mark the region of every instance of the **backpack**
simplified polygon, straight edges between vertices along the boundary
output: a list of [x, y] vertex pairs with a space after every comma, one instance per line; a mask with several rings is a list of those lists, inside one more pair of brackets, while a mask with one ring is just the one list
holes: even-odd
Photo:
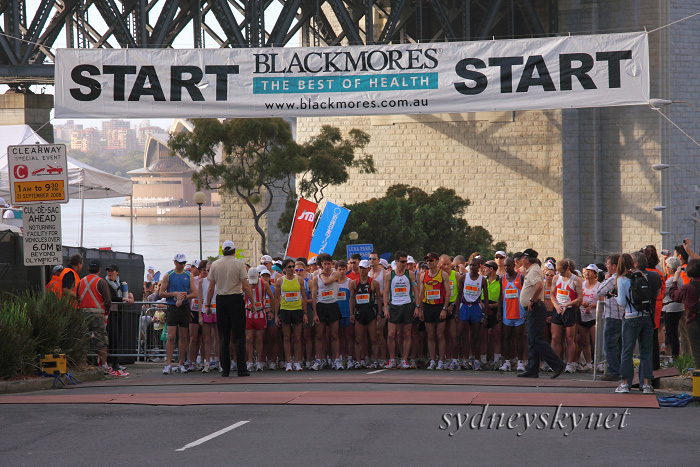
[[641, 313], [648, 314], [653, 314], [654, 310], [655, 298], [657, 297], [652, 297], [652, 293], [646, 275], [639, 271], [636, 271], [626, 276], [630, 279], [630, 289], [627, 299], [634, 309]]

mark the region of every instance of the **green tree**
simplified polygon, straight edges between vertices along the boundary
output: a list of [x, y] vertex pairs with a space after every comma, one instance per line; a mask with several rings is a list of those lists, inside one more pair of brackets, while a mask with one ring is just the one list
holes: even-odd
[[[363, 174], [376, 172], [372, 155], [366, 154], [358, 156], [357, 151], [365, 148], [370, 140], [370, 135], [358, 129], [351, 129], [344, 139], [340, 129], [329, 125], [324, 125], [318, 134], [302, 145], [302, 156], [305, 160], [305, 169], [299, 173], [299, 191], [302, 197], [312, 199], [318, 204], [324, 199], [324, 190], [331, 186], [339, 185], [348, 181], [350, 176], [349, 169], [356, 169]], [[288, 231], [291, 227], [298, 194], [292, 190], [287, 201], [285, 211], [278, 220], [278, 226], [281, 231]]]
[[488, 255], [500, 249], [506, 250], [505, 242], [494, 243], [493, 238], [487, 230], [480, 226], [470, 226], [464, 218], [465, 210], [471, 204], [469, 200], [457, 196], [454, 190], [442, 187], [429, 194], [420, 189], [402, 184], [390, 186], [385, 196], [346, 206], [351, 211], [336, 249], [339, 255], [344, 255], [346, 245], [349, 243], [348, 234], [352, 231], [358, 232], [358, 239], [352, 243], [372, 243], [379, 253], [394, 252], [400, 248], [419, 258], [430, 251], [452, 255], [460, 254], [468, 255], [475, 251]]
[[224, 193], [238, 197], [243, 200], [252, 213], [255, 227], [261, 239], [261, 251], [267, 255], [266, 233], [260, 225], [261, 218], [271, 209], [273, 201], [273, 188], [281, 189], [289, 196], [294, 192], [294, 175], [305, 170], [306, 162], [301, 153], [301, 148], [293, 140], [289, 124], [281, 118], [267, 119], [232, 119], [222, 122], [216, 119], [193, 119], [193, 132], [183, 132], [170, 137], [169, 144], [172, 152], [197, 164], [201, 168], [192, 177], [198, 188], [218, 189]]

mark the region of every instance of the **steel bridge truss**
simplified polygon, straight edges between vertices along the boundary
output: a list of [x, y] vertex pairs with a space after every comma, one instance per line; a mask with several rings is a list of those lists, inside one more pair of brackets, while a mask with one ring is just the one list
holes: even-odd
[[558, 33], [556, 0], [232, 0], [0, 0], [0, 82], [20, 91], [33, 84], [53, 84], [55, 48], [140, 48], [261, 47], [350, 45], [480, 40], [490, 38], [541, 37]]

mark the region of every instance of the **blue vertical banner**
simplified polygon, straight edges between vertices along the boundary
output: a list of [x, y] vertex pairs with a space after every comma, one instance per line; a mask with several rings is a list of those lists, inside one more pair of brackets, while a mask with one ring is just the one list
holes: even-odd
[[332, 255], [348, 217], [350, 212], [348, 209], [338, 206], [331, 202], [327, 202], [324, 209], [323, 213], [318, 221], [311, 241], [309, 258], [315, 257], [322, 253], [327, 253]]

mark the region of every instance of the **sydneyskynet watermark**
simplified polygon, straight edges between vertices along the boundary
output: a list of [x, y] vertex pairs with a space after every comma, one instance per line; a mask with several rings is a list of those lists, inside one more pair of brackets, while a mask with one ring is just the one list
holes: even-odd
[[461, 429], [478, 430], [498, 430], [515, 431], [518, 437], [529, 431], [541, 430], [560, 430], [564, 436], [569, 436], [576, 430], [621, 430], [627, 426], [627, 418], [630, 414], [628, 407], [622, 412], [613, 412], [605, 414], [601, 412], [570, 412], [562, 409], [561, 403], [553, 413], [544, 411], [540, 412], [517, 412], [509, 414], [490, 411], [490, 405], [483, 406], [481, 411], [474, 414], [457, 412], [453, 413], [449, 412], [442, 415], [439, 429], [447, 431], [449, 436], [455, 436]]

